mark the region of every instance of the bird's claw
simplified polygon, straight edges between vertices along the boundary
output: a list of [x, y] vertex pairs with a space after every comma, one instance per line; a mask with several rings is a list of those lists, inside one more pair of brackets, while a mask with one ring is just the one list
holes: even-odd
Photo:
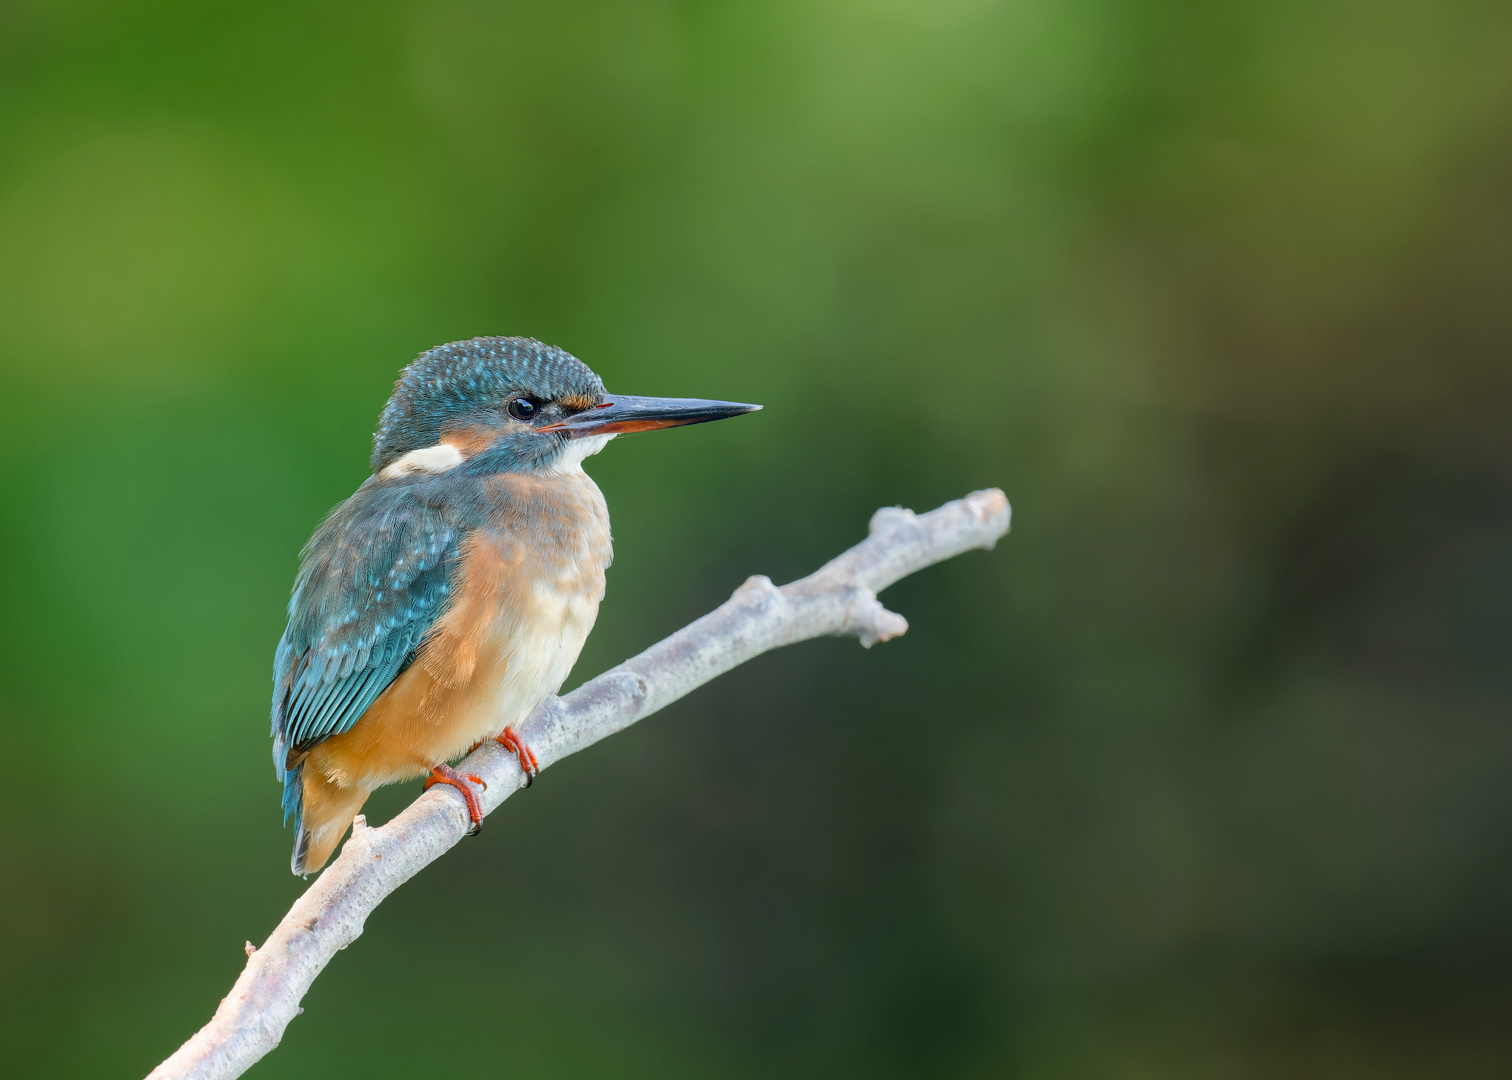
[[525, 787], [530, 787], [539, 771], [539, 764], [535, 755], [511, 727], [506, 727], [500, 735], [496, 736], [496, 741], [516, 756], [526, 778]]
[[425, 791], [437, 784], [444, 784], [459, 790], [466, 801], [471, 825], [467, 835], [477, 835], [481, 830], [483, 812], [478, 794], [469, 786], [469, 782], [479, 785], [483, 790], [487, 789], [486, 781], [474, 774], [460, 774], [444, 763], [434, 767], [424, 783]]

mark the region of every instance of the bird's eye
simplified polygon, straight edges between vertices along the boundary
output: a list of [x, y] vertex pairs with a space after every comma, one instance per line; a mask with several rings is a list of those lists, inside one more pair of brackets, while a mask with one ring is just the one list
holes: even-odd
[[520, 397], [510, 401], [507, 406], [507, 411], [514, 419], [522, 421], [529, 421], [537, 415], [538, 407], [534, 401], [526, 397]]

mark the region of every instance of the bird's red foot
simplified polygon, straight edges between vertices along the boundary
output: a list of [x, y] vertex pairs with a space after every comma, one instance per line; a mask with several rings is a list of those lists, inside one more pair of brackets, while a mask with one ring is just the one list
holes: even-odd
[[511, 727], [506, 727], [495, 740], [515, 755], [526, 778], [526, 787], [530, 787], [539, 771], [538, 760], [532, 751], [519, 737]]
[[477, 784], [486, 790], [487, 784], [481, 777], [471, 774], [461, 775], [444, 763], [434, 767], [424, 784], [425, 791], [437, 784], [449, 785], [460, 791], [465, 798], [472, 825], [467, 835], [477, 835], [481, 830], [483, 814], [480, 799], [469, 783]]

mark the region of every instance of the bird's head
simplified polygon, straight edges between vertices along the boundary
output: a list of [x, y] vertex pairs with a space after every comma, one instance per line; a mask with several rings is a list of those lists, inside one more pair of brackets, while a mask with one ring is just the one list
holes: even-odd
[[697, 399], [649, 398], [607, 394], [599, 377], [581, 361], [567, 352], [528, 338], [485, 337], [438, 346], [421, 355], [404, 370], [379, 420], [371, 462], [374, 474], [387, 479], [418, 473], [439, 473], [469, 461], [489, 471], [571, 469], [618, 434], [711, 421], [760, 409], [754, 405]]

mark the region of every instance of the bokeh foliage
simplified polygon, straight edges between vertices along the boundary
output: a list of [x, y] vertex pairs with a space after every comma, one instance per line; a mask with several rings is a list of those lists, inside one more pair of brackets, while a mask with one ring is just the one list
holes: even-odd
[[[825, 0], [813, 2], [7, 3], [0, 10], [0, 739], [0, 1059], [8, 1076], [140, 1075], [206, 1019], [244, 959], [295, 897], [267, 746], [268, 671], [298, 548], [320, 516], [364, 477], [368, 434], [397, 369], [426, 346], [476, 334], [529, 334], [574, 351], [622, 391], [764, 402], [757, 418], [622, 441], [591, 464], [613, 510], [619, 561], [576, 681], [636, 651], [720, 600], [749, 573], [794, 578], [855, 540], [875, 505], [930, 507], [978, 486], [1002, 485], [1017, 510], [1009, 541], [898, 585], [887, 599], [914, 624], [908, 637], [869, 652], [834, 640], [772, 654], [558, 770], [381, 909], [358, 946], [335, 960], [260, 1076], [574, 1076], [1480, 1077], [1512, 1072], [1512, 727], [1512, 302], [1512, 7], [1480, 0], [1211, 4], [1174, 0]], [[375, 820], [412, 798], [414, 787], [375, 798]]]

